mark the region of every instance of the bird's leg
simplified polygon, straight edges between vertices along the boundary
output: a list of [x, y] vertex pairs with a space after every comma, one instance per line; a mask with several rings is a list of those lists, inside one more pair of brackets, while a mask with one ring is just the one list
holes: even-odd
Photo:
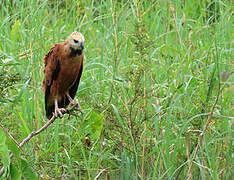
[[55, 116], [58, 117], [58, 114], [61, 119], [63, 115], [64, 112], [65, 114], [66, 110], [67, 109], [62, 108], [58, 108], [58, 103], [56, 98], [55, 101]]
[[71, 98], [68, 92], [66, 94], [66, 97], [67, 95], [69, 102], [70, 100], [69, 107], [73, 105], [76, 105], [79, 111], [81, 108], [79, 104], [78, 100], [76, 101]]

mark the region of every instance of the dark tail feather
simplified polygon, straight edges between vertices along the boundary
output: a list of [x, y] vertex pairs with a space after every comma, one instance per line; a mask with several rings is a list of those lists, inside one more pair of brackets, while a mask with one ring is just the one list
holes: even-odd
[[53, 114], [52, 114], [54, 110], [54, 105], [50, 106], [49, 106], [47, 101], [49, 97], [50, 93], [50, 90], [51, 86], [49, 85], [46, 86], [45, 95], [45, 104], [46, 116], [48, 119], [52, 119], [51, 118]]
[[49, 120], [50, 119], [52, 118], [55, 107], [54, 105], [52, 106], [48, 106], [46, 109], [46, 116]]

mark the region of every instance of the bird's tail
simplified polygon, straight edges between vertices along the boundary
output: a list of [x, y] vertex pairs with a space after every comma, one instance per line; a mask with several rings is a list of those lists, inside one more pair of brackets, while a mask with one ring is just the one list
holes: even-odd
[[47, 106], [46, 109], [46, 116], [49, 120], [50, 119], [52, 118], [55, 107], [54, 105], [50, 106]]

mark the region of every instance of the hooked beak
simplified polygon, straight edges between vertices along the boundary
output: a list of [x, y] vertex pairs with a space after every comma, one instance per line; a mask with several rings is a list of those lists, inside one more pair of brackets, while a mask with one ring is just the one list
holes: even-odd
[[82, 42], [81, 41], [80, 46], [81, 50], [85, 49], [84, 48], [84, 43]]

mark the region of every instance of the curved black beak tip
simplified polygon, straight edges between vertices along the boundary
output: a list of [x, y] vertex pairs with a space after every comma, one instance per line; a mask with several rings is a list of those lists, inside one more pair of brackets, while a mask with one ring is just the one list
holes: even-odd
[[84, 43], [82, 42], [81, 44], [80, 42], [80, 46], [83, 51], [84, 47]]

